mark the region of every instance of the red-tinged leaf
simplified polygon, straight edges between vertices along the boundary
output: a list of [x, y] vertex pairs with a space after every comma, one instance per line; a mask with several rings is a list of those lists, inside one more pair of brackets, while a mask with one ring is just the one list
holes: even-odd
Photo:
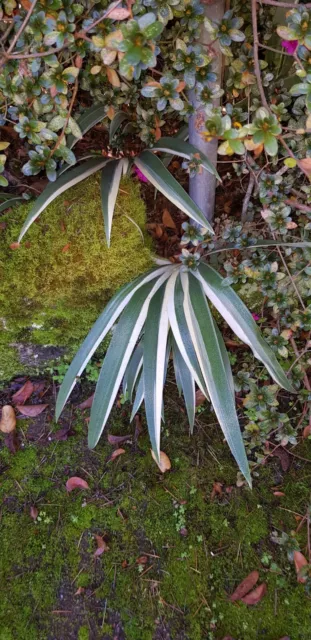
[[110, 444], [115, 445], [123, 443], [131, 439], [131, 435], [130, 434], [123, 436], [117, 436], [109, 434], [107, 439]]
[[66, 484], [66, 488], [68, 492], [70, 492], [75, 489], [77, 488], [82, 489], [89, 489], [89, 486], [87, 482], [79, 477], [72, 477], [67, 480]]
[[279, 458], [281, 463], [282, 470], [286, 472], [288, 469], [290, 465], [290, 457], [287, 451], [281, 446], [279, 446], [274, 450], [273, 455], [274, 456]]
[[74, 595], [76, 596], [80, 595], [84, 593], [85, 589], [85, 588], [81, 586], [79, 587], [78, 588]]
[[69, 427], [64, 427], [51, 434], [50, 439], [52, 440], [65, 441], [69, 438], [67, 437], [73, 436], [75, 435], [75, 431]]
[[36, 417], [42, 413], [48, 406], [48, 404], [40, 404], [36, 405], [17, 405], [16, 407], [21, 414], [27, 417], [33, 418]]
[[299, 551], [294, 551], [293, 557], [294, 559], [294, 563], [297, 576], [297, 581], [301, 583], [305, 583], [307, 579], [307, 578], [308, 577], [299, 575], [301, 571], [304, 567], [308, 565], [308, 562], [304, 555]]
[[108, 19], [112, 19], [120, 21], [127, 19], [131, 14], [131, 13], [128, 9], [115, 7], [110, 13], [109, 11]]
[[28, 380], [12, 397], [12, 402], [19, 405], [24, 404], [27, 400], [32, 394], [34, 390], [34, 386], [32, 382]]
[[164, 209], [162, 216], [162, 221], [165, 226], [165, 227], [170, 228], [176, 230], [176, 226], [174, 221], [170, 213], [167, 209]]
[[35, 506], [31, 506], [30, 509], [30, 516], [35, 522], [38, 516], [38, 510]]
[[123, 448], [119, 448], [114, 451], [113, 452], [109, 458], [107, 462], [113, 461], [114, 460], [121, 455], [125, 453], [125, 450]]
[[64, 253], [68, 251], [70, 249], [71, 243], [67, 243], [62, 249], [62, 253]]
[[303, 437], [304, 439], [308, 438], [311, 434], [311, 424], [310, 424], [306, 426], [303, 431]]
[[19, 248], [20, 247], [20, 243], [16, 242], [14, 242], [10, 244], [10, 249], [15, 250]]
[[242, 598], [252, 589], [259, 579], [259, 575], [258, 571], [254, 570], [241, 582], [230, 597], [230, 602], [234, 602]]
[[98, 557], [104, 553], [105, 552], [109, 551], [109, 547], [105, 541], [102, 536], [97, 535], [93, 536], [95, 537], [97, 544], [97, 548], [94, 554], [94, 557]]
[[180, 92], [184, 90], [186, 86], [186, 85], [185, 81], [180, 81], [176, 89], [177, 92]]
[[284, 497], [285, 495], [285, 493], [280, 491], [274, 491], [273, 494], [274, 496], [279, 497]]
[[263, 598], [267, 591], [267, 587], [266, 583], [263, 583], [260, 585], [255, 589], [243, 597], [241, 598], [241, 602], [250, 606], [256, 605]]
[[298, 161], [298, 165], [301, 170], [306, 174], [310, 181], [311, 179], [311, 158], [309, 157], [307, 158], [305, 158]]
[[94, 396], [94, 392], [90, 397], [85, 400], [85, 401], [78, 405], [77, 406], [78, 409], [83, 410], [91, 407], [93, 402]]
[[111, 85], [118, 88], [121, 86], [121, 82], [119, 77], [116, 71], [115, 70], [108, 67], [106, 67], [106, 69], [107, 77]]

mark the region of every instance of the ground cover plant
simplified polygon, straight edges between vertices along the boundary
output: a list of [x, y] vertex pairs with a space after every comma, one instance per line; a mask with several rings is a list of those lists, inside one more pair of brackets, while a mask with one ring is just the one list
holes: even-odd
[[[132, 3], [8, 0], [1, 3], [0, 96], [1, 139], [0, 144], [1, 216], [0, 297], [2, 301], [0, 353], [3, 357], [2, 387], [11, 374], [42, 375], [42, 364], [19, 362], [25, 339], [37, 358], [40, 346], [62, 347], [66, 356], [49, 364], [52, 381], [61, 384], [56, 405], [57, 419], [86, 368], [85, 384], [98, 383], [89, 400], [88, 443], [93, 448], [111, 423], [115, 401], [137, 428], [138, 414], [146, 417], [154, 459], [164, 472], [177, 467], [168, 446], [167, 387], [174, 384], [185, 401], [185, 413], [191, 433], [200, 427], [201, 416], [220, 426], [240, 470], [234, 483], [248, 497], [245, 483], [257, 482], [271, 458], [279, 457], [284, 473], [292, 456], [307, 459], [310, 434], [311, 228], [311, 93], [311, 13], [309, 3], [295, 5], [269, 0], [234, 3], [225, 11], [196, 1], [169, 2], [144, 0]], [[271, 533], [274, 544], [286, 551], [291, 573], [308, 592], [310, 553], [308, 504], [304, 501], [303, 510], [297, 509], [299, 539], [279, 523]], [[197, 630], [184, 626], [189, 637], [204, 633], [221, 640], [225, 633], [249, 638], [249, 627], [223, 625], [207, 612], [208, 626], [200, 619]], [[261, 603], [267, 589], [265, 580], [236, 599], [251, 607]], [[177, 502], [175, 518], [178, 532], [187, 529], [182, 499]], [[262, 565], [265, 571], [278, 574], [273, 554], [265, 547]], [[79, 206], [83, 192], [94, 194], [95, 216]], [[227, 480], [221, 476], [213, 480], [213, 493], [222, 497]], [[16, 298], [9, 304], [11, 274], [17, 283]], [[124, 454], [120, 446], [109, 461], [119, 465]], [[95, 275], [98, 251], [103, 283]], [[283, 488], [277, 480], [274, 497], [283, 498]], [[87, 332], [87, 336], [70, 365], [72, 353]], [[101, 536], [99, 557], [109, 540]], [[293, 622], [292, 632], [280, 626], [280, 634], [297, 633]], [[7, 443], [13, 452], [17, 445], [10, 435]], [[127, 211], [127, 197], [137, 204]], [[82, 627], [79, 634], [99, 633]], [[80, 275], [73, 278], [75, 261]], [[109, 288], [110, 263], [114, 275]], [[295, 448], [305, 443], [301, 456]], [[35, 255], [36, 267], [28, 258]]]

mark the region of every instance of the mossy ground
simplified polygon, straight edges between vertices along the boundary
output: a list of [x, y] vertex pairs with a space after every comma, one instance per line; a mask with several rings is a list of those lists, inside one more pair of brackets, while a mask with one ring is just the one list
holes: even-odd
[[[294, 457], [291, 469], [283, 476], [276, 458], [261, 468], [253, 490], [236, 487], [236, 468], [208, 409], [199, 416], [194, 436], [190, 437], [182, 405], [171, 396], [167, 400], [166, 421], [162, 437], [162, 448], [172, 460], [172, 471], [161, 475], [150, 455], [150, 445], [145, 428], [137, 440], [123, 445], [126, 452], [108, 463], [113, 448], [104, 437], [94, 452], [86, 448], [87, 415], [69, 405], [60, 426], [69, 425], [75, 434], [64, 441], [56, 441], [52, 435], [61, 427], [54, 424], [48, 411], [35, 421], [22, 420], [18, 425], [23, 447], [13, 456], [1, 443], [0, 460], [1, 482], [1, 551], [0, 640], [7, 640], [122, 640], [181, 640], [221, 639], [228, 634], [237, 640], [278, 640], [286, 634], [293, 640], [310, 639], [311, 604], [283, 548], [270, 542], [272, 530], [289, 532], [297, 526], [294, 512], [304, 514], [309, 503], [311, 464]], [[242, 579], [253, 569], [260, 571], [260, 580], [268, 584], [267, 596], [255, 607], [228, 603], [228, 596]], [[129, 423], [128, 408], [114, 409], [107, 431], [116, 435], [135, 434]], [[66, 492], [65, 481], [76, 474], [89, 482], [90, 490]], [[103, 536], [110, 549], [95, 559], [96, 535]], [[279, 568], [275, 571], [267, 569], [261, 560], [268, 553]], [[210, 498], [215, 481], [224, 483], [222, 495]], [[302, 527], [298, 537], [302, 550], [306, 542], [306, 527]], [[309, 443], [296, 452], [311, 460]], [[29, 508], [35, 505], [40, 517], [33, 522]], [[285, 494], [282, 499], [274, 495], [275, 486]]]
[[105, 239], [101, 206], [99, 177], [95, 176], [77, 185], [60, 196], [44, 211], [30, 228], [19, 248], [11, 249], [12, 243], [16, 242], [23, 223], [33, 204], [25, 204], [0, 217], [4, 228], [0, 232], [0, 379], [9, 379], [22, 371], [16, 352], [10, 345], [17, 343], [63, 346], [73, 353], [115, 291], [122, 285], [149, 268], [152, 263], [150, 239], [144, 232], [146, 217], [145, 207], [140, 195], [139, 185], [129, 178], [123, 178], [116, 205], [112, 231], [111, 246], [109, 250]]

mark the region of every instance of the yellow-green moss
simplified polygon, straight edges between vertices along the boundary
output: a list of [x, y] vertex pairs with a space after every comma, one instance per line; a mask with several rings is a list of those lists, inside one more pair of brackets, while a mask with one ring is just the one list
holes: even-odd
[[35, 344], [76, 347], [85, 335], [108, 300], [119, 287], [150, 267], [152, 262], [149, 238], [144, 233], [144, 243], [139, 229], [144, 230], [145, 220], [145, 208], [139, 192], [139, 186], [128, 178], [123, 179], [116, 206], [113, 224], [111, 248], [107, 248], [104, 233], [100, 197], [99, 178], [95, 176], [66, 192], [53, 202], [31, 227], [19, 248], [14, 250], [9, 246], [15, 242], [24, 221], [32, 205], [26, 204], [12, 211], [0, 219], [8, 225], [0, 234], [0, 318], [4, 326], [0, 336], [0, 375], [7, 377], [12, 370], [7, 350], [7, 344], [29, 341]]

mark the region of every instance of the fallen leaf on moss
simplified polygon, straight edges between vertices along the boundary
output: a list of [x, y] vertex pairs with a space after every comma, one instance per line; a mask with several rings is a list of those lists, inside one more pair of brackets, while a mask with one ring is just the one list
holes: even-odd
[[308, 562], [304, 555], [299, 551], [294, 551], [293, 557], [294, 561], [295, 568], [297, 576], [297, 581], [300, 583], [305, 583], [308, 577], [300, 575], [300, 573], [303, 568], [304, 567], [308, 565]]
[[74, 595], [76, 595], [74, 596], [80, 595], [84, 593], [85, 589], [85, 588], [81, 586], [79, 587], [78, 588]]
[[213, 485], [213, 487], [210, 498], [212, 502], [215, 499], [216, 495], [221, 495], [223, 492], [223, 488], [222, 490], [223, 484], [219, 482], [215, 482]]
[[277, 457], [280, 459], [281, 465], [283, 471], [287, 471], [290, 465], [290, 457], [287, 451], [281, 446], [278, 446], [273, 452], [273, 456]]
[[284, 497], [285, 495], [285, 493], [280, 491], [274, 491], [273, 494], [274, 496], [279, 497]]
[[30, 508], [30, 517], [35, 521], [37, 519], [38, 515], [38, 509], [34, 506], [32, 505]]
[[15, 430], [16, 426], [16, 417], [14, 409], [11, 405], [4, 405], [2, 408], [2, 413], [0, 423], [0, 431], [1, 431], [6, 434], [10, 434]]
[[259, 602], [260, 602], [266, 593], [267, 589], [267, 587], [266, 583], [263, 583], [260, 585], [255, 589], [240, 599], [243, 603], [248, 605], [251, 606], [255, 605]]
[[95, 394], [93, 393], [92, 395], [80, 404], [78, 405], [77, 406], [78, 409], [83, 410], [91, 407], [93, 402], [94, 396]]
[[71, 243], [66, 244], [62, 249], [63, 254], [64, 253], [68, 251], [70, 249]]
[[17, 405], [16, 407], [21, 414], [27, 417], [36, 417], [44, 411], [48, 406], [47, 404], [40, 404], [38, 405]]
[[169, 470], [171, 469], [171, 464], [170, 460], [166, 454], [162, 451], [160, 451], [160, 458], [159, 463], [154, 452], [151, 449], [151, 453], [152, 457], [158, 466], [161, 472], [164, 473]]
[[94, 553], [94, 557], [98, 557], [109, 550], [109, 548], [102, 536], [97, 535], [93, 536], [95, 537], [97, 545], [97, 548], [95, 552]]
[[241, 582], [230, 597], [230, 601], [233, 602], [239, 600], [249, 593], [254, 586], [257, 582], [259, 578], [259, 574], [258, 571], [254, 570]]
[[34, 386], [32, 382], [29, 380], [12, 396], [12, 402], [19, 405], [24, 404], [27, 400], [32, 394], [34, 390]]
[[89, 486], [87, 482], [79, 477], [72, 477], [67, 480], [66, 484], [66, 488], [68, 492], [70, 492], [75, 489], [77, 488], [84, 489], [89, 489]]
[[[121, 444], [122, 443], [127, 441], [131, 439], [131, 435], [130, 434], [122, 436], [117, 436], [109, 434], [107, 438], [109, 443], [113, 445]], [[123, 450], [122, 450], [123, 452], [125, 451]]]
[[142, 565], [147, 564], [148, 560], [148, 557], [143, 555], [141, 556], [136, 559], [136, 563], [140, 565]]
[[125, 450], [123, 448], [119, 448], [114, 451], [113, 452], [110, 457], [109, 456], [108, 462], [112, 461], [121, 455], [125, 453]]
[[12, 244], [11, 242], [10, 249], [15, 250], [19, 248], [20, 247], [20, 243], [16, 242], [13, 242]]

